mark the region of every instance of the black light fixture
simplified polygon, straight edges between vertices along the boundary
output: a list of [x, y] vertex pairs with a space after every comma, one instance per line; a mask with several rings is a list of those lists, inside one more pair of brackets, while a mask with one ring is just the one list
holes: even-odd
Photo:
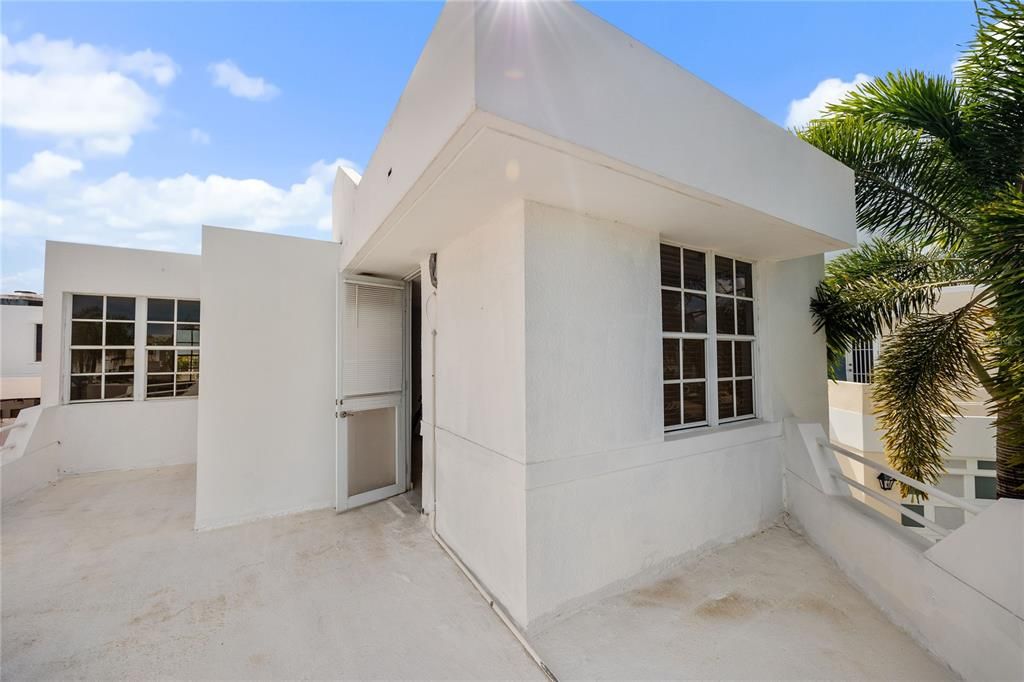
[[877, 477], [879, 484], [880, 488], [884, 491], [890, 491], [893, 487], [896, 479], [884, 473], [879, 473]]

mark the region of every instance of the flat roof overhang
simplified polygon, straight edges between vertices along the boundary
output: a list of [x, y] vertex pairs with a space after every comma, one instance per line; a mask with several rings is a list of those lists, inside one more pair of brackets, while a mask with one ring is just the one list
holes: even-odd
[[344, 270], [397, 277], [410, 274], [432, 252], [437, 251], [461, 235], [485, 224], [491, 216], [516, 201], [537, 202], [657, 232], [664, 240], [753, 260], [785, 260], [848, 247], [850, 243], [839, 237], [802, 226], [688, 186], [483, 111], [474, 110], [378, 228], [343, 260]]

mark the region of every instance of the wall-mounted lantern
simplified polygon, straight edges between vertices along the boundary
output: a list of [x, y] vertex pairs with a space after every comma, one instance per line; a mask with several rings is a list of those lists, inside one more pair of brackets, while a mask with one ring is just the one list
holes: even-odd
[[884, 491], [890, 491], [893, 487], [896, 479], [884, 473], [879, 473], [877, 477], [879, 484], [880, 488]]

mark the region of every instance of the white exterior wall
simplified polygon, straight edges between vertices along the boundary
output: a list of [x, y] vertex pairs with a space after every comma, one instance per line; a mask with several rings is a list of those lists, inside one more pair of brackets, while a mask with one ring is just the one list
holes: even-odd
[[[683, 555], [748, 535], [774, 521], [782, 511], [780, 419], [796, 414], [824, 421], [824, 349], [822, 337], [812, 335], [806, 305], [823, 265], [820, 257], [777, 263], [757, 263], [758, 399], [763, 420], [697, 430], [665, 438], [662, 423], [659, 234], [528, 202], [525, 209], [526, 435], [527, 623], [533, 625], [643, 572], [675, 562]], [[794, 333], [803, 323], [807, 334]]]
[[[525, 622], [526, 585], [524, 481], [525, 435], [523, 219], [521, 203], [498, 215], [493, 221], [460, 238], [438, 253], [438, 288], [436, 300], [424, 309], [424, 329], [436, 328], [436, 522], [438, 532], [517, 621]], [[429, 362], [424, 363], [424, 393], [430, 392]], [[427, 432], [424, 441], [424, 468], [430, 467]], [[431, 400], [425, 399], [424, 421], [429, 424], [434, 411], [426, 409]], [[424, 289], [429, 289], [429, 275], [424, 270]]]
[[43, 306], [0, 305], [0, 399], [40, 398], [40, 377], [43, 363], [35, 361], [35, 325], [43, 322]]
[[[80, 473], [105, 470], [141, 468], [194, 462], [196, 457], [196, 420], [198, 400], [194, 398], [144, 400], [137, 390], [135, 400], [109, 402], [64, 404], [64, 365], [67, 354], [67, 341], [64, 337], [67, 299], [70, 294], [81, 293], [120, 296], [200, 299], [199, 256], [193, 255], [55, 242], [47, 242], [45, 262], [45, 287], [43, 313], [43, 335], [42, 406], [54, 412], [48, 422], [52, 431], [44, 440], [60, 440], [59, 468], [62, 473]], [[144, 365], [136, 364], [136, 387], [144, 384]], [[145, 326], [144, 305], [136, 320], [137, 329]], [[206, 358], [201, 349], [201, 368]]]
[[594, 150], [665, 178], [845, 241], [854, 238], [852, 171], [697, 77], [575, 3], [511, 3], [489, 2], [476, 5], [476, 104], [479, 109], [590, 150]]
[[335, 499], [336, 440], [335, 435], [337, 281], [338, 243], [203, 227], [202, 368], [200, 378], [196, 513], [196, 528], [203, 529], [292, 512], [334, 506]]

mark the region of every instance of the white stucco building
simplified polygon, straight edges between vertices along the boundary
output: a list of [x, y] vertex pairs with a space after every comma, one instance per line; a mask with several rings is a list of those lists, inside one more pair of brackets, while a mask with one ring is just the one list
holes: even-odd
[[[206, 530], [307, 510], [333, 508], [343, 511], [416, 488], [436, 533], [516, 624], [527, 629], [686, 555], [751, 535], [790, 513], [805, 521], [816, 542], [834, 528], [865, 534], [861, 513], [842, 504], [808, 434], [829, 432], [824, 340], [813, 332], [808, 302], [823, 271], [823, 254], [855, 242], [853, 172], [574, 4], [450, 3], [445, 7], [360, 182], [340, 171], [333, 195], [333, 241], [316, 241], [204, 226], [200, 257], [49, 242], [47, 246], [42, 396], [31, 435], [18, 443], [24, 471], [4, 480], [6, 497], [64, 473], [196, 462], [195, 529]], [[991, 624], [994, 646], [1011, 646], [995, 666], [1011, 659], [1019, 613]], [[931, 648], [935, 636], [913, 620], [921, 606], [896, 613]], [[920, 545], [906, 545], [908, 571], [925, 561]], [[844, 564], [854, 543], [829, 550]], [[855, 566], [869, 586], [876, 569]]]
[[39, 404], [40, 394], [40, 378], [42, 366], [42, 297], [34, 292], [17, 291], [0, 296], [0, 420], [7, 420], [17, 416], [20, 409]]

